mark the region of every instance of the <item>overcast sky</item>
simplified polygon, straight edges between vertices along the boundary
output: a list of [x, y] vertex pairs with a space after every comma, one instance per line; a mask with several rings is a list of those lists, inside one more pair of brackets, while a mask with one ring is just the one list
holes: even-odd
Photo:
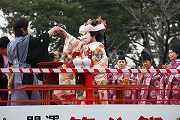
[[[7, 22], [4, 17], [3, 14], [3, 13], [0, 9], [0, 27], [2, 27], [6, 26]], [[13, 37], [6, 33], [3, 33], [1, 29], [0, 30], [0, 37], [4, 36], [8, 36], [8, 37], [11, 41], [13, 38]]]
[[[2, 11], [0, 11], [0, 26], [2, 26], [4, 20], [3, 19], [2, 15]], [[2, 33], [2, 32], [1, 28], [0, 31], [0, 37]]]
[[[0, 9], [0, 25], [1, 27], [5, 26], [6, 23], [7, 25], [7, 21], [4, 19], [3, 14], [3, 13]], [[2, 30], [0, 28], [0, 38], [2, 35]]]

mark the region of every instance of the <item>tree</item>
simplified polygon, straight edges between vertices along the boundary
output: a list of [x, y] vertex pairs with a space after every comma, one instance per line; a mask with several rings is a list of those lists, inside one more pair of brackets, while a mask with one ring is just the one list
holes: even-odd
[[[128, 46], [130, 41], [128, 37], [126, 36], [126, 32], [123, 27], [123, 24], [129, 23], [127, 22], [130, 21], [130, 16], [125, 14], [122, 8], [118, 5], [116, 1], [112, 0], [103, 0], [105, 1], [101, 2], [98, 0], [85, 1], [79, 0], [71, 0], [53, 1], [47, 0], [39, 1], [29, 0], [23, 1], [19, 0], [15, 1], [11, 0], [6, 0], [6, 2], [4, 1], [0, 1], [0, 5], [5, 15], [8, 22], [8, 24], [6, 28], [2, 28], [7, 32], [8, 32], [12, 30], [12, 26], [14, 19], [20, 16], [24, 16], [29, 20], [31, 21], [33, 26], [31, 27], [35, 27], [38, 33], [38, 34], [48, 30], [53, 26], [55, 25], [59, 25], [64, 28], [71, 34], [76, 37], [79, 36], [78, 30], [79, 26], [89, 18], [94, 19], [98, 17], [98, 15], [101, 15], [107, 22], [107, 28], [105, 36], [106, 36], [107, 44], [107, 49], [111, 62], [116, 61], [116, 57], [117, 53], [120, 49], [124, 49], [125, 51]], [[62, 37], [57, 36], [52, 39], [51, 44], [51, 48], [59, 48], [61, 52], [63, 43]]]
[[90, 16], [92, 16], [92, 18], [96, 18], [99, 15], [101, 15], [103, 19], [105, 19], [107, 22], [107, 28], [105, 33], [106, 37], [106, 43], [107, 53], [109, 56], [109, 63], [110, 63], [109, 67], [114, 67], [117, 61], [117, 56], [122, 49], [126, 54], [127, 54], [131, 52], [131, 47], [129, 47], [130, 41], [130, 40], [127, 35], [125, 25], [129, 23], [132, 19], [132, 17], [125, 12], [123, 8], [117, 4], [117, 2], [113, 0], [103, 0], [103, 2], [98, 0], [85, 1], [79, 0], [79, 4], [81, 5], [83, 9], [83, 13], [87, 13], [86, 14]]
[[[65, 29], [69, 32], [75, 36], [77, 36], [78, 32], [77, 29], [80, 25], [79, 18], [76, 14], [72, 14], [72, 10], [75, 13], [81, 13], [80, 9], [76, 3], [74, 3], [67, 1], [60, 1], [45, 0], [41, 1], [31, 0], [23, 0], [25, 1], [19, 0], [15, 0], [17, 1], [11, 0], [8, 0], [4, 1], [0, 1], [0, 5], [5, 16], [8, 22], [8, 24], [5, 28], [1, 28], [6, 32], [8, 32], [12, 31], [13, 21], [17, 18], [23, 16], [27, 18], [28, 20], [32, 22], [32, 28], [36, 28], [37, 34], [39, 34], [45, 31], [47, 31], [54, 26], [58, 25]], [[62, 38], [58, 35], [54, 37], [53, 38], [50, 42], [51, 47], [49, 48], [59, 48], [61, 52], [62, 50], [63, 42]]]
[[[160, 67], [164, 62], [165, 64], [168, 45], [168, 40], [169, 40], [173, 37], [177, 37], [180, 35], [179, 32], [180, 28], [179, 23], [180, 16], [179, 18], [180, 10], [180, 1], [178, 0], [150, 0], [152, 1], [146, 0], [140, 0], [136, 2], [139, 3], [139, 10], [135, 9], [131, 6], [126, 6], [124, 1], [117, 0], [118, 2], [134, 19], [131, 23], [130, 26], [127, 26], [129, 36], [132, 41], [133, 42], [137, 43], [147, 48], [151, 51], [153, 58], [157, 61], [156, 65]], [[138, 42], [140, 38], [144, 41], [142, 43]]]
[[[63, 0], [59, 1], [53, 0], [45, 0], [41, 1], [33, 0], [15, 0], [7, 0], [5, 1], [0, 1], [0, 6], [6, 17], [8, 24], [5, 28], [1, 28], [6, 32], [10, 32], [12, 29], [12, 25], [15, 18], [22, 16], [26, 17], [30, 21], [32, 22], [32, 27], [36, 28], [38, 34], [49, 30], [52, 26], [58, 25], [62, 27], [71, 34], [76, 37], [80, 36], [79, 35], [78, 30], [80, 25], [85, 22], [88, 18], [95, 19], [100, 14], [107, 22], [107, 28], [105, 36], [107, 45], [107, 51], [109, 58], [110, 67], [114, 67], [116, 63], [118, 54], [120, 50], [124, 51], [128, 58], [132, 60], [132, 67], [136, 68], [139, 63], [139, 57], [140, 51], [136, 48], [143, 47], [147, 47], [151, 51], [153, 58], [157, 61], [156, 64], [157, 66], [161, 66], [163, 58], [166, 54], [164, 45], [167, 45], [168, 40], [169, 40], [173, 37], [178, 37], [179, 35], [180, 24], [179, 9], [180, 4], [179, 0], [116, 0], [118, 1], [110, 0], [103, 0], [103, 2], [98, 0]], [[57, 34], [56, 36], [52, 38], [51, 43], [50, 49], [58, 48], [61, 52], [63, 45], [63, 37]]]

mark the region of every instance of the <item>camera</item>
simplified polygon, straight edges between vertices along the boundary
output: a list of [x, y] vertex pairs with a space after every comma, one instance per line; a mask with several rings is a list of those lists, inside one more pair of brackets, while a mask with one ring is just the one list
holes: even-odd
[[49, 53], [50, 59], [50, 61], [53, 61], [54, 57], [54, 53], [52, 52]]

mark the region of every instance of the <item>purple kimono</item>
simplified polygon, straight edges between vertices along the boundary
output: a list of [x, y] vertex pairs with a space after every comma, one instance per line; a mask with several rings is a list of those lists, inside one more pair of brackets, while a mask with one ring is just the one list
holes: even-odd
[[[134, 78], [132, 73], [108, 73], [107, 76], [107, 84], [120, 84], [120, 81], [125, 78], [131, 79], [135, 79]], [[125, 99], [137, 99], [137, 93], [136, 95], [137, 91], [135, 90], [125, 90], [124, 96], [125, 94]], [[110, 104], [115, 104], [116, 102], [112, 100], [116, 100], [116, 91], [114, 90], [108, 90], [107, 92], [109, 103]], [[131, 103], [135, 104], [137, 102], [125, 101], [126, 104], [133, 104]], [[133, 84], [133, 85], [137, 83], [135, 82], [129, 82], [129, 84]]]
[[[138, 103], [141, 104], [156, 104], [157, 96], [157, 92], [159, 91], [152, 88], [158, 88], [160, 79], [161, 79], [161, 75], [156, 73], [146, 73], [146, 76], [142, 79], [141, 84], [146, 85], [146, 89], [150, 89], [148, 90], [144, 90], [142, 89], [140, 93], [139, 99], [142, 100]], [[154, 69], [153, 65], [152, 67], [151, 65], [151, 69]]]
[[[160, 82], [159, 88], [164, 90], [159, 90], [158, 93], [157, 99], [160, 100], [168, 100], [173, 99], [171, 100], [176, 100], [180, 99], [180, 90], [177, 90], [178, 89], [180, 89], [180, 74], [172, 73], [169, 74], [165, 73], [161, 79]], [[171, 61], [168, 65], [169, 69], [180, 69], [180, 59], [175, 59], [177, 60]], [[180, 101], [157, 101], [158, 104], [180, 104]], [[176, 90], [169, 90], [167, 89], [171, 89], [169, 88], [174, 89], [172, 88], [176, 89]], [[165, 87], [165, 91], [164, 89]]]

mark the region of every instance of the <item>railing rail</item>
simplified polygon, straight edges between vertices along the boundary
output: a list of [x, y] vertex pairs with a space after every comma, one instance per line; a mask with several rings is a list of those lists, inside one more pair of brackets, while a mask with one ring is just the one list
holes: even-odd
[[113, 69], [109, 68], [103, 69], [105, 68], [95, 69], [79, 69], [69, 68], [65, 69], [57, 68], [0, 68], [0, 73], [180, 73], [180, 69]]
[[[93, 85], [93, 88], [87, 88], [83, 85], [26, 85], [22, 86], [17, 89], [0, 89], [0, 91], [22, 91], [27, 90], [25, 91], [37, 90], [49, 92], [49, 91], [58, 90], [91, 90], [89, 91], [98, 90], [114, 90], [118, 91], [133, 90], [141, 91], [142, 90], [176, 90], [180, 92], [180, 89], [178, 88], [158, 89], [160, 88], [141, 88], [145, 86], [144, 85], [136, 86], [127, 85], [127, 87], [122, 85]], [[160, 101], [175, 102], [179, 102], [180, 104], [180, 99], [159, 100], [153, 99], [142, 100], [140, 99], [125, 99], [127, 98], [112, 100], [107, 100], [109, 99], [102, 100], [91, 98], [93, 99], [79, 100], [75, 99], [71, 100], [53, 100], [49, 99], [35, 100], [5, 100], [7, 101], [0, 100], [0, 103], [18, 102], [43, 102], [41, 103], [48, 102], [64, 102], [71, 101], [75, 102], [79, 101], [83, 101], [98, 102], [103, 101], [120, 102], [139, 102], [144, 101], [148, 102], [151, 101], [155, 102]]]
[[[27, 85], [21, 86], [17, 89], [0, 89], [0, 93], [2, 91], [10, 91], [39, 90], [43, 92], [41, 93], [47, 96], [43, 98], [43, 96], [42, 95], [42, 100], [11, 100], [4, 101], [0, 100], [0, 102], [43, 102], [41, 103], [48, 102], [48, 103], [54, 101], [52, 102], [66, 101], [64, 100], [51, 100], [49, 96], [49, 92], [53, 90], [85, 90], [86, 92], [86, 100], [83, 100], [84, 101], [87, 101], [87, 104], [93, 104], [94, 101], [108, 101], [107, 99], [105, 100], [94, 99], [93, 94], [93, 90], [116, 90], [119, 94], [116, 100], [108, 100], [111, 101], [119, 102], [123, 103], [127, 101], [137, 101], [135, 102], [144, 101], [176, 101], [180, 103], [180, 99], [159, 100], [149, 99], [146, 100], [134, 99], [133, 100], [124, 98], [124, 91], [129, 90], [135, 90], [139, 91], [144, 90], [157, 90], [155, 91], [164, 90], [175, 90], [180, 92], [180, 88], [170, 88], [166, 89], [152, 88], [148, 88], [147, 89], [145, 85], [93, 85], [92, 78], [92, 73], [130, 73], [176, 73], [180, 73], [180, 69], [72, 69], [68, 68], [68, 69], [48, 68], [37, 68], [39, 69], [33, 68], [28, 68], [24, 69], [18, 68], [0, 68], [0, 73], [41, 73], [45, 74], [58, 73], [84, 73], [85, 75], [85, 84], [77, 85], [60, 85], [56, 84], [32, 85]], [[82, 101], [74, 99], [73, 101]]]

